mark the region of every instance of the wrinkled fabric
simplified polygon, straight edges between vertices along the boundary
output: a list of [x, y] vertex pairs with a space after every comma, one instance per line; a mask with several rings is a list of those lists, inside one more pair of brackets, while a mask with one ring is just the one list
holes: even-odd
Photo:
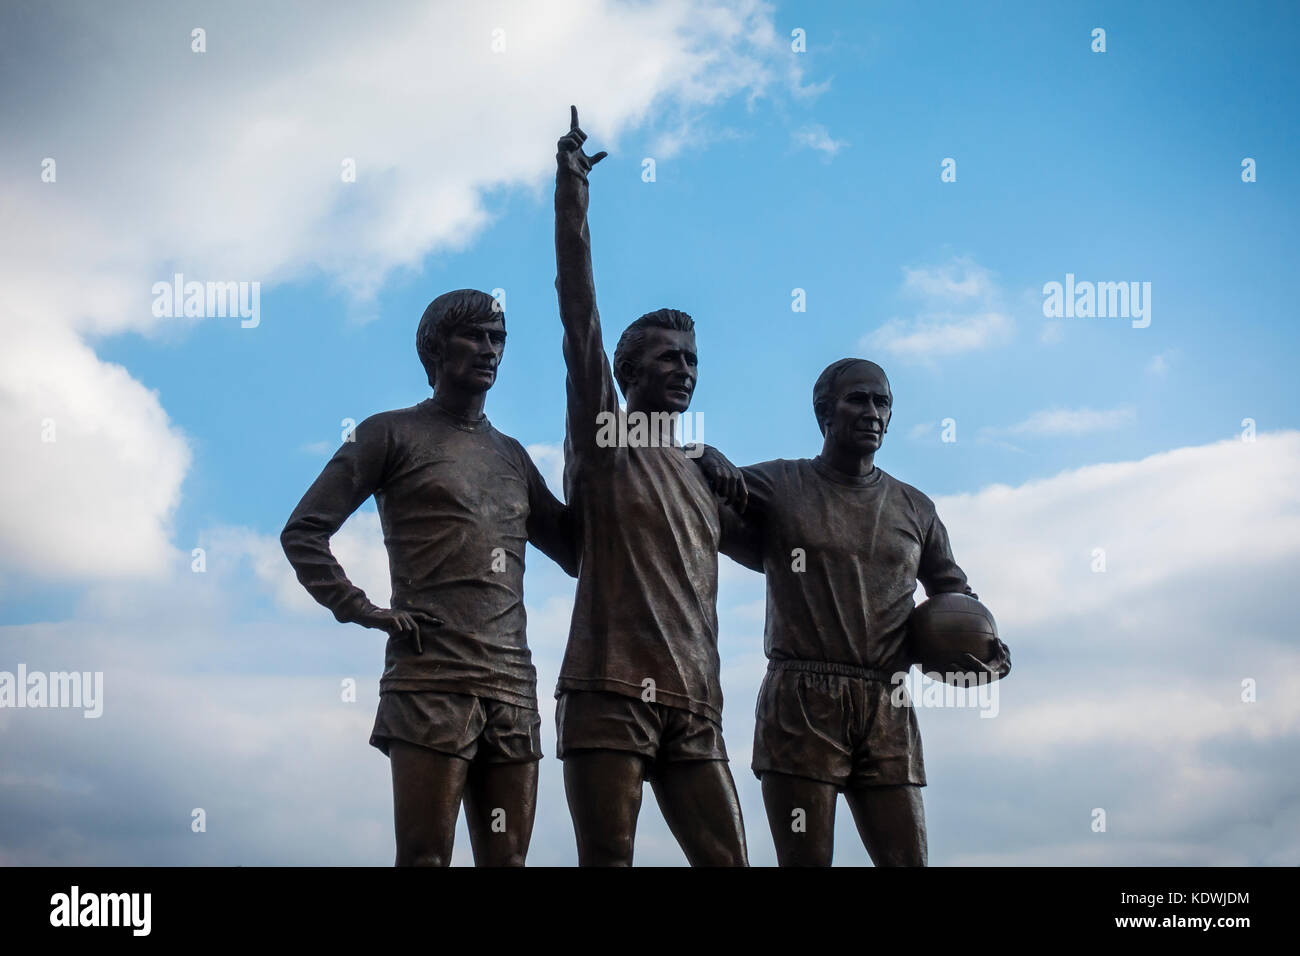
[[391, 608], [409, 611], [417, 622], [424, 653], [418, 654], [409, 636], [389, 637], [380, 691], [442, 690], [490, 698], [536, 708], [536, 675], [527, 643], [523, 587], [526, 541], [531, 540], [569, 570], [576, 564], [563, 506], [551, 494], [523, 447], [484, 419], [466, 423], [428, 400], [418, 405], [367, 417], [336, 453], [290, 517], [280, 540], [304, 587], [342, 622], [374, 607], [363, 592], [351, 583], [330, 551], [329, 538], [368, 497], [375, 496], [389, 561], [392, 588]]
[[588, 189], [585, 181], [561, 170], [556, 189], [557, 288], [564, 331], [563, 349], [568, 371], [565, 455], [565, 492], [576, 521], [580, 560], [572, 623], [556, 691], [600, 691], [638, 698], [651, 685], [658, 703], [688, 710], [720, 723], [722, 704], [717, 645], [717, 557], [723, 526], [718, 504], [695, 463], [678, 447], [601, 447], [597, 440], [600, 414], [621, 415], [596, 309], [588, 227], [577, 193]]
[[767, 584], [765, 651], [770, 660], [828, 661], [891, 672], [909, 668], [905, 632], [918, 579], [929, 594], [972, 591], [952, 555], [947, 533], [929, 497], [878, 468], [860, 478], [838, 474], [816, 459], [771, 461], [742, 468], [750, 495], [744, 521], [758, 537]]

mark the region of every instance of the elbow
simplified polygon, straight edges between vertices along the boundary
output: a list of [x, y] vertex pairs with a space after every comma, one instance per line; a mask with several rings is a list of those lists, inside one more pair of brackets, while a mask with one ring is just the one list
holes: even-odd
[[295, 522], [291, 519], [280, 533], [279, 539], [281, 547], [286, 557], [291, 561], [298, 541], [298, 536]]

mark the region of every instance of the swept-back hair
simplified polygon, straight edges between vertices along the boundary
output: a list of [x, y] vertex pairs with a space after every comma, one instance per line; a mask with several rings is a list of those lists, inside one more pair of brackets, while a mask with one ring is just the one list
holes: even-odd
[[623, 332], [619, 339], [614, 353], [613, 372], [620, 389], [626, 398], [629, 366], [634, 366], [644, 346], [647, 329], [654, 327], [680, 331], [694, 331], [694, 321], [690, 315], [678, 310], [665, 308], [646, 313], [631, 323]]
[[828, 405], [834, 402], [837, 382], [846, 371], [860, 364], [869, 366], [879, 371], [888, 385], [888, 379], [883, 369], [876, 363], [861, 358], [845, 358], [828, 365], [819, 376], [813, 388], [813, 410], [822, 434], [826, 435], [826, 422], [829, 417]]

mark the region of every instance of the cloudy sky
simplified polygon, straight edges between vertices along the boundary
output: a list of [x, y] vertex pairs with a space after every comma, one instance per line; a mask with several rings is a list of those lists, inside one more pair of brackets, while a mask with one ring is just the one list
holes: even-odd
[[[682, 307], [697, 319], [705, 438], [740, 463], [817, 453], [810, 386], [824, 365], [847, 354], [875, 358], [890, 372], [897, 410], [878, 465], [933, 496], [972, 584], [995, 613], [1016, 661], [991, 720], [973, 709], [923, 708], [931, 862], [938, 864], [1296, 864], [1300, 852], [1300, 655], [1291, 602], [1300, 550], [1300, 404], [1294, 384], [1297, 229], [1296, 8], [1286, 4], [1085, 5], [1075, 12], [1033, 4], [799, 4], [697, 0], [569, 0], [563, 3], [6, 3], [0, 17], [0, 447], [0, 671], [103, 671], [103, 712], [0, 708], [0, 864], [391, 864], [393, 853], [388, 762], [367, 744], [383, 656], [382, 634], [336, 623], [298, 587], [276, 541], [287, 515], [339, 442], [344, 422], [428, 397], [412, 338], [424, 305], [448, 288], [504, 289], [510, 344], [487, 414], [557, 478], [565, 407], [549, 207], [555, 145], [576, 102], [593, 147], [611, 154], [594, 173], [591, 221], [601, 311], [612, 333], [652, 307]], [[756, 865], [775, 862], [750, 755], [753, 703], [762, 671], [762, 578], [721, 559], [724, 726]], [[546, 749], [531, 863], [576, 861], [554, 740], [553, 698], [573, 583], [533, 551], [526, 586]], [[189, 280], [261, 283], [258, 321], [157, 315], [154, 287], [179, 273]], [[1072, 281], [1149, 283], [1148, 318], [1044, 316], [1044, 284]], [[371, 502], [334, 539], [343, 563], [377, 603], [388, 599], [386, 558]], [[638, 835], [638, 863], [684, 863], [648, 792]], [[868, 862], [841, 805], [836, 863]], [[471, 860], [462, 827], [455, 861]]]

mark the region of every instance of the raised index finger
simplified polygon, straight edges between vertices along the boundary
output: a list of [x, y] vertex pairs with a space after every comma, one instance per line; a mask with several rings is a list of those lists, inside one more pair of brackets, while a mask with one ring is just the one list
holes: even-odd
[[579, 128], [578, 115], [576, 105], [571, 105], [571, 131]]

